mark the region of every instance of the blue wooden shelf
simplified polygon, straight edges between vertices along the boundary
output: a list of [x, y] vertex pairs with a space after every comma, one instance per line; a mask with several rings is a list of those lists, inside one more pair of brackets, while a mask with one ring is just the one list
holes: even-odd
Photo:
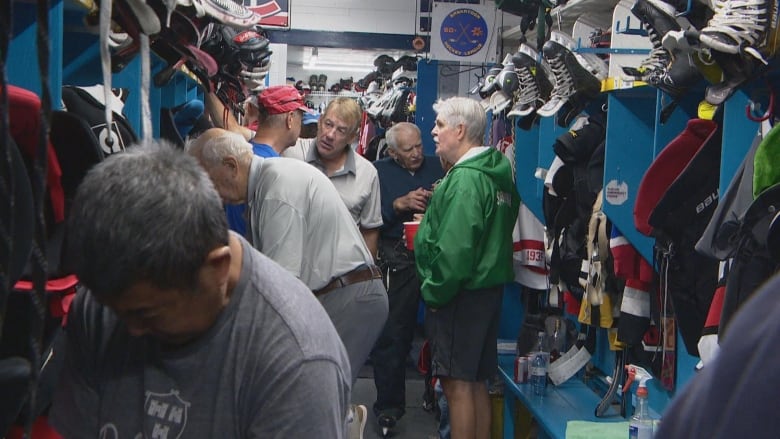
[[513, 415], [515, 411], [514, 404], [519, 401], [528, 409], [546, 435], [551, 438], [565, 438], [567, 422], [571, 420], [578, 420], [596, 422], [621, 422], [626, 421], [617, 412], [611, 409], [614, 416], [607, 418], [596, 418], [595, 409], [601, 399], [597, 394], [582, 381], [574, 377], [558, 386], [548, 384], [545, 395], [541, 397], [534, 394], [532, 386], [528, 383], [519, 384], [514, 382], [513, 378], [514, 362], [514, 355], [499, 355], [499, 367], [505, 390], [504, 399], [504, 438], [514, 438], [514, 432]]

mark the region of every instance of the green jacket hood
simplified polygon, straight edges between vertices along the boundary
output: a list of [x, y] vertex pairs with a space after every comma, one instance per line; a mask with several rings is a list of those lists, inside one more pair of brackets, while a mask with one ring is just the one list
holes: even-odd
[[501, 153], [494, 148], [488, 146], [488, 149], [457, 164], [455, 168], [470, 168], [486, 174], [499, 186], [501, 190], [511, 193], [515, 191], [515, 183], [512, 178], [513, 174], [509, 160]]

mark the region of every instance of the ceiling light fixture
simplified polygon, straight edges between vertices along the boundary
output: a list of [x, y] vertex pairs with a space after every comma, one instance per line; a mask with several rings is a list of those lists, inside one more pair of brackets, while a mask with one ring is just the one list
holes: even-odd
[[342, 50], [326, 49], [320, 58], [319, 51], [317, 47], [311, 47], [307, 57], [305, 51], [301, 64], [302, 70], [327, 71], [363, 73], [369, 73], [375, 70], [371, 60], [364, 61], [359, 57], [352, 56], [350, 52]]
[[303, 70], [331, 71], [349, 72], [362, 73], [369, 73], [375, 70], [375, 68], [363, 65], [345, 64], [329, 64], [321, 63], [315, 65], [309, 64], [303, 65]]

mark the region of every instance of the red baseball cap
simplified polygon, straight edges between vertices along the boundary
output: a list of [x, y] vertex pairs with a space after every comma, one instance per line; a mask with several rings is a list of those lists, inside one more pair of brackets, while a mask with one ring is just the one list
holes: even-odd
[[270, 114], [280, 114], [295, 110], [300, 110], [306, 112], [312, 111], [304, 104], [303, 97], [295, 87], [287, 85], [281, 85], [279, 86], [271, 86], [262, 91], [258, 97], [258, 103]]

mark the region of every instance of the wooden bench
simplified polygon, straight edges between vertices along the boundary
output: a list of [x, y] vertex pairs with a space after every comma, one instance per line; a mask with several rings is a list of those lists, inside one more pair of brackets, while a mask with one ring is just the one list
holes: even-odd
[[567, 421], [574, 420], [601, 422], [623, 422], [627, 420], [618, 415], [614, 408], [610, 408], [610, 413], [614, 415], [606, 418], [596, 418], [595, 410], [600, 401], [600, 397], [582, 381], [575, 376], [558, 386], [548, 383], [545, 395], [541, 397], [534, 394], [530, 383], [519, 384], [514, 382], [514, 354], [499, 354], [499, 366], [500, 374], [504, 382], [504, 407], [503, 411], [504, 427], [503, 433], [505, 439], [515, 439], [515, 405], [519, 400], [536, 420], [540, 428], [539, 437], [544, 437], [564, 439], [566, 435]]

